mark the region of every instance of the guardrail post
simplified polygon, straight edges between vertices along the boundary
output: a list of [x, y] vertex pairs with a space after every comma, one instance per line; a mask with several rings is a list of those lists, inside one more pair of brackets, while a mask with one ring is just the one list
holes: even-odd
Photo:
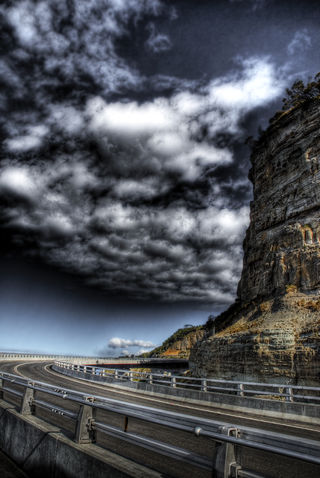
[[129, 371], [129, 381], [133, 381], [133, 372], [131, 371]]
[[3, 386], [4, 382], [2, 378], [0, 380], [0, 399], [3, 399]]
[[242, 396], [243, 398], [244, 394], [244, 384], [240, 383], [237, 386], [237, 395]]
[[291, 387], [287, 387], [286, 390], [286, 401], [291, 402], [293, 402], [294, 401], [293, 390]]
[[207, 392], [207, 381], [206, 379], [202, 379], [201, 382], [201, 391], [206, 392]]
[[171, 379], [171, 386], [174, 388], [176, 388], [176, 377], [172, 376]]
[[94, 421], [93, 416], [93, 407], [86, 405], [81, 405], [78, 416], [75, 437], [75, 441], [80, 444], [91, 443], [95, 441], [94, 431], [92, 426]]
[[124, 426], [123, 431], [126, 432], [128, 431], [128, 418], [129, 420], [128, 416], [125, 416], [124, 419]]
[[114, 373], [114, 377], [117, 381], [119, 377], [118, 374], [118, 370], [116, 369]]
[[[225, 442], [215, 443], [213, 463], [213, 478], [232, 478], [232, 468], [236, 465], [235, 444]], [[224, 426], [220, 430], [224, 435], [238, 437], [240, 432], [237, 428], [233, 427], [229, 428]]]
[[148, 381], [150, 383], [148, 384], [153, 384], [153, 376], [150, 372], [149, 377]]
[[26, 388], [22, 399], [22, 405], [21, 403], [20, 413], [24, 415], [32, 415], [34, 411], [33, 403], [34, 397], [34, 390], [29, 388]]

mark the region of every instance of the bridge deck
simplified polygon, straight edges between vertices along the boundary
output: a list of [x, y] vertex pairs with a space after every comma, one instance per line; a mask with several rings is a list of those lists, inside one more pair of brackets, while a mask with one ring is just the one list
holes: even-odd
[[[72, 388], [90, 395], [95, 395], [139, 405], [144, 405], [174, 413], [179, 413], [221, 421], [241, 427], [255, 427], [263, 430], [300, 438], [302, 444], [307, 440], [320, 441], [320, 434], [319, 427], [311, 424], [303, 424], [280, 419], [272, 419], [244, 413], [228, 411], [186, 402], [176, 402], [172, 397], [168, 399], [154, 396], [140, 396], [131, 390], [115, 389], [106, 385], [84, 382], [78, 380], [74, 378], [63, 376], [51, 370], [48, 363], [26, 363], [17, 361], [1, 364], [1, 368], [9, 372], [52, 384], [59, 387]], [[135, 463], [140, 463], [162, 473], [179, 478], [194, 477], [208, 478], [213, 475], [205, 470], [199, 470], [188, 464], [166, 460], [149, 450], [142, 451], [137, 445], [128, 443], [124, 446], [120, 440], [103, 435], [96, 437], [99, 446], [127, 459]], [[260, 452], [244, 447], [238, 450], [241, 464], [248, 469], [259, 470], [262, 475], [277, 478], [312, 478], [319, 475], [319, 466], [304, 462], [267, 453], [262, 456]], [[211, 440], [206, 440], [199, 435], [196, 439], [183, 431], [169, 430], [165, 423], [156, 425], [142, 421], [139, 417], [131, 417], [125, 426], [127, 432], [141, 434], [149, 439], [156, 439], [161, 442], [175, 445], [205, 456], [212, 460], [213, 444]], [[116, 415], [111, 411], [97, 411], [96, 421], [105, 421], [112, 426], [123, 427], [123, 416]], [[72, 412], [78, 412], [76, 404], [66, 402], [59, 398], [50, 397], [50, 404], [66, 407]], [[69, 433], [74, 434], [74, 424], [68, 425], [64, 419], [57, 415], [54, 423]], [[53, 420], [49, 412], [40, 410], [35, 414], [40, 418]]]

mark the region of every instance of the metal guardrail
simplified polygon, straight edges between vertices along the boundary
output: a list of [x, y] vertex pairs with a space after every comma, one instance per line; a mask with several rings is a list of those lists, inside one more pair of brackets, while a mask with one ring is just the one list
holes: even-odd
[[[75, 355], [55, 354], [48, 354], [26, 353], [4, 352], [0, 352], [0, 358], [3, 359], [18, 359], [22, 358], [41, 359], [45, 360], [48, 359], [65, 359], [63, 358], [75, 359], [94, 360], [98, 357], [82, 356]], [[101, 359], [101, 357], [98, 358]]]
[[320, 387], [314, 387], [294, 385], [234, 381], [218, 379], [200, 378], [175, 375], [171, 375], [171, 373], [163, 373], [143, 372], [132, 370], [128, 370], [81, 365], [66, 362], [56, 361], [55, 365], [63, 369], [86, 373], [91, 375], [109, 378], [119, 382], [134, 381], [139, 381], [151, 384], [159, 384], [176, 388], [196, 390], [207, 392], [237, 395], [243, 397], [253, 397], [263, 399], [267, 399], [282, 400], [287, 402], [310, 403], [320, 405]]
[[[249, 427], [239, 426], [227, 423], [163, 410], [139, 405], [59, 387], [38, 381], [25, 379], [19, 376], [4, 372], [0, 372], [0, 399], [6, 393], [6, 401], [12, 395], [20, 400], [19, 410], [22, 415], [29, 415], [34, 414], [38, 408], [46, 410], [54, 417], [58, 415], [64, 419], [70, 420], [76, 423], [74, 439], [78, 444], [95, 442], [95, 436], [97, 431], [135, 445], [200, 468], [217, 472], [224, 478], [246, 477], [250, 478], [261, 477], [256, 472], [242, 469], [241, 465], [236, 462], [235, 447], [242, 446], [264, 451], [314, 464], [320, 465], [320, 442], [286, 435]], [[215, 442], [214, 455], [213, 459], [173, 445], [140, 434], [128, 432], [128, 422], [133, 418], [173, 430], [178, 430], [192, 434], [195, 440], [199, 437], [204, 437]], [[96, 410], [104, 410], [124, 417], [124, 423], [123, 428], [112, 426], [104, 421], [97, 420]], [[62, 404], [66, 401], [80, 405], [77, 412], [43, 399], [43, 394], [62, 399]], [[16, 390], [17, 385], [22, 390]]]

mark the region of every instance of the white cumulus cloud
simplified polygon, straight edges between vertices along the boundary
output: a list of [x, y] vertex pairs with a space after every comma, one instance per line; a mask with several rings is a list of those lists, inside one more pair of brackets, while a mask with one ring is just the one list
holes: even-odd
[[140, 347], [149, 348], [156, 347], [154, 346], [156, 345], [149, 341], [147, 341], [136, 339], [133, 340], [120, 338], [118, 337], [114, 337], [110, 339], [108, 343], [108, 347], [115, 349], [117, 348], [130, 347]]
[[11, 166], [13, 167], [8, 167], [2, 170], [0, 174], [0, 192], [9, 194], [29, 200], [34, 200], [37, 193], [37, 187], [35, 178], [31, 174], [29, 168], [25, 167], [19, 167]]

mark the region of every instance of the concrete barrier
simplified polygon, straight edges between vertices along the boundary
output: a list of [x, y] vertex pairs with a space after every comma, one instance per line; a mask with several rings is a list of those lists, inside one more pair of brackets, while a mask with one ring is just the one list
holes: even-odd
[[135, 381], [127, 382], [124, 384], [115, 383], [115, 379], [94, 375], [90, 373], [75, 371], [61, 368], [53, 364], [52, 369], [59, 373], [70, 376], [90, 381], [90, 382], [105, 383], [116, 388], [129, 390], [132, 389], [140, 393], [166, 398], [171, 397], [178, 401], [182, 401], [209, 406], [235, 412], [246, 413], [263, 417], [268, 417], [314, 424], [320, 424], [320, 406], [311, 404], [301, 403], [294, 403], [272, 400], [246, 397], [210, 392], [175, 388], [157, 384], [150, 384], [143, 382]]
[[159, 478], [164, 475], [138, 464], [92, 444], [81, 445], [74, 442], [60, 432], [59, 428], [33, 416], [23, 416], [16, 411], [13, 406], [0, 399], [0, 449], [6, 453], [10, 458], [18, 464], [21, 469], [34, 478], [55, 478], [59, 477], [72, 478], [95, 478], [105, 476], [112, 478], [142, 477]]

